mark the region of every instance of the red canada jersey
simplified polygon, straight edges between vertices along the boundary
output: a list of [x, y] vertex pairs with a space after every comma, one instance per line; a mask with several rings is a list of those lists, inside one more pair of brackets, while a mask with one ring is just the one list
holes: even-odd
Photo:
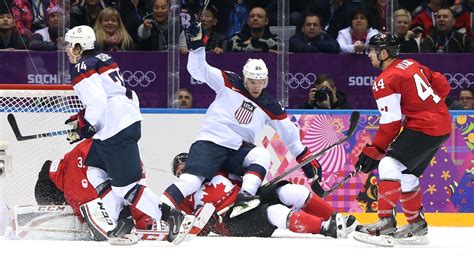
[[449, 83], [441, 73], [432, 71], [428, 68], [411, 59], [396, 59], [376, 78], [372, 85], [372, 91], [377, 103], [378, 108], [381, 113], [380, 126], [372, 145], [377, 147], [382, 150], [386, 150], [389, 145], [396, 137], [399, 133], [402, 125], [406, 128], [418, 131], [431, 136], [440, 136], [449, 134], [451, 131], [451, 120], [447, 105], [445, 103], [445, 99], [450, 91]]
[[97, 198], [98, 196], [94, 188], [87, 179], [87, 167], [85, 164], [85, 160], [92, 143], [92, 139], [85, 139], [77, 145], [60, 160], [55, 160], [51, 163], [50, 170], [50, 178], [58, 189], [62, 191], [67, 202], [72, 208], [78, 217], [82, 217], [79, 208], [81, 205]]

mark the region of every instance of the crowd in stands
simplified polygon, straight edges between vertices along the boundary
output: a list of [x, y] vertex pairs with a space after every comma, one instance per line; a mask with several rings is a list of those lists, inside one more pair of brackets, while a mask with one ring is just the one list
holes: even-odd
[[[64, 32], [68, 30], [64, 25], [70, 28], [80, 25], [88, 25], [94, 28], [99, 51], [167, 51], [170, 43], [171, 14], [178, 14], [181, 27], [185, 27], [193, 19], [202, 19], [202, 26], [206, 35], [204, 39], [207, 51], [219, 54], [226, 52], [278, 52], [282, 39], [271, 30], [272, 26], [278, 26], [278, 0], [211, 0], [207, 9], [201, 14], [203, 0], [70, 0], [70, 6], [64, 7], [60, 0], [0, 0], [0, 50], [20, 50], [24, 49], [48, 51], [57, 50], [63, 43]], [[387, 22], [392, 17], [393, 31], [400, 39], [401, 45], [400, 53], [474, 53], [474, 0], [403, 0], [393, 1], [399, 9], [390, 14], [389, 0], [289, 0], [289, 29], [294, 29], [287, 39], [290, 53], [342, 53], [363, 54], [366, 46], [371, 37], [381, 31], [388, 31]], [[322, 79], [313, 84], [308, 100], [301, 108], [349, 108], [342, 91], [337, 90], [331, 78], [321, 74]], [[189, 108], [192, 104], [192, 95], [186, 90], [180, 90], [180, 108]], [[177, 34], [174, 43], [178, 44], [179, 51], [184, 54], [188, 52], [184, 33]], [[315, 94], [322, 89], [327, 92], [324, 100], [321, 93]], [[470, 96], [472, 101], [472, 91], [463, 91]], [[460, 100], [454, 103], [453, 108], [461, 104]], [[320, 96], [319, 101], [315, 99], [316, 94]]]
[[[88, 25], [94, 28], [100, 49], [104, 51], [166, 51], [168, 47], [169, 17], [170, 11], [178, 10], [183, 28], [192, 19], [202, 18], [202, 24], [205, 30], [207, 50], [218, 54], [225, 52], [277, 52], [282, 41], [279, 36], [271, 31], [271, 26], [278, 26], [278, 0], [213, 0], [205, 12], [201, 15], [203, 0], [71, 0], [69, 7], [62, 7], [60, 0], [0, 0], [0, 17], [2, 21], [0, 32], [0, 49], [56, 50], [61, 43], [65, 24], [71, 28], [80, 25]], [[295, 53], [363, 53], [368, 39], [381, 30], [386, 31], [388, 18], [393, 18], [393, 31], [399, 36], [402, 43], [401, 53], [457, 53], [474, 52], [473, 38], [474, 0], [432, 0], [394, 1], [399, 8], [391, 15], [388, 6], [389, 0], [290, 0], [289, 13], [289, 25], [296, 29], [291, 34], [289, 41], [289, 51]], [[180, 36], [177, 40], [181, 53], [187, 53], [184, 36]], [[70, 22], [64, 23], [63, 17]]]

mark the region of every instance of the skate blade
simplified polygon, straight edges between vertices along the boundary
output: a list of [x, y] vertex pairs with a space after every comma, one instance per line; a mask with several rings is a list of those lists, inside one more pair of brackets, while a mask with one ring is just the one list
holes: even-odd
[[113, 237], [109, 238], [108, 243], [110, 243], [112, 245], [120, 245], [118, 246], [132, 245], [137, 244], [139, 240], [138, 236], [136, 234], [130, 233], [132, 234], [127, 234], [121, 237]]
[[195, 216], [193, 215], [186, 215], [183, 222], [180, 227], [179, 232], [179, 233], [176, 237], [172, 242], [175, 245], [177, 245], [181, 243], [186, 237], [192, 228], [195, 220]]
[[245, 205], [241, 206], [234, 206], [230, 215], [230, 218], [233, 218], [251, 210], [259, 206], [260, 204], [260, 200], [258, 199], [254, 199], [252, 200], [247, 202]]
[[423, 235], [425, 236], [414, 236], [406, 238], [394, 238], [395, 244], [400, 245], [425, 245], [429, 244], [429, 240], [427, 235]]
[[392, 236], [386, 235], [373, 236], [368, 234], [359, 232], [355, 232], [353, 236], [354, 239], [360, 242], [372, 245], [380, 246], [385, 247], [393, 247], [395, 244], [394, 238]]

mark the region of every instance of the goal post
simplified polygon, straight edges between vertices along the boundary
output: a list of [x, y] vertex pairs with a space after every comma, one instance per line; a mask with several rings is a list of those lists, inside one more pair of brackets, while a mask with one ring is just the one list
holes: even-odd
[[10, 207], [21, 205], [36, 204], [34, 196], [34, 189], [39, 171], [46, 160], [61, 159], [66, 152], [71, 150], [73, 146], [68, 143], [65, 135], [47, 137], [18, 141], [7, 119], [9, 114], [14, 114], [18, 127], [22, 134], [27, 135], [70, 129], [64, 122], [69, 116], [83, 108], [82, 104], [73, 90], [71, 85], [4, 84], [0, 84], [0, 142], [4, 144], [3, 158], [8, 158], [9, 163], [2, 166], [11, 168], [0, 172], [0, 202]]

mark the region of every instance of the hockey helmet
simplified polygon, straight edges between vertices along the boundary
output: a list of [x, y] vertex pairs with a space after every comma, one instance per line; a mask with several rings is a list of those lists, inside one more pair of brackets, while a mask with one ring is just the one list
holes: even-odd
[[262, 59], [255, 59], [249, 58], [243, 68], [242, 73], [243, 71], [244, 83], [248, 79], [261, 80], [265, 80], [265, 84], [264, 87], [266, 87], [268, 82], [268, 71], [267, 67], [265, 63]]
[[181, 153], [177, 155], [176, 155], [173, 160], [172, 163], [172, 171], [173, 175], [177, 176], [177, 167], [182, 163], [186, 162], [186, 161], [188, 157], [188, 153]]
[[368, 44], [366, 48], [366, 52], [367, 54], [373, 49], [375, 50], [377, 54], [384, 49], [388, 52], [390, 58], [397, 57], [400, 49], [400, 42], [398, 37], [394, 34], [390, 32], [379, 32], [379, 33], [375, 35], [370, 39]]
[[85, 25], [80, 25], [82, 26], [77, 26], [70, 30], [66, 33], [65, 38], [66, 45], [73, 48], [77, 44], [79, 44], [84, 51], [94, 49], [95, 45], [96, 38], [94, 30], [90, 27]]

